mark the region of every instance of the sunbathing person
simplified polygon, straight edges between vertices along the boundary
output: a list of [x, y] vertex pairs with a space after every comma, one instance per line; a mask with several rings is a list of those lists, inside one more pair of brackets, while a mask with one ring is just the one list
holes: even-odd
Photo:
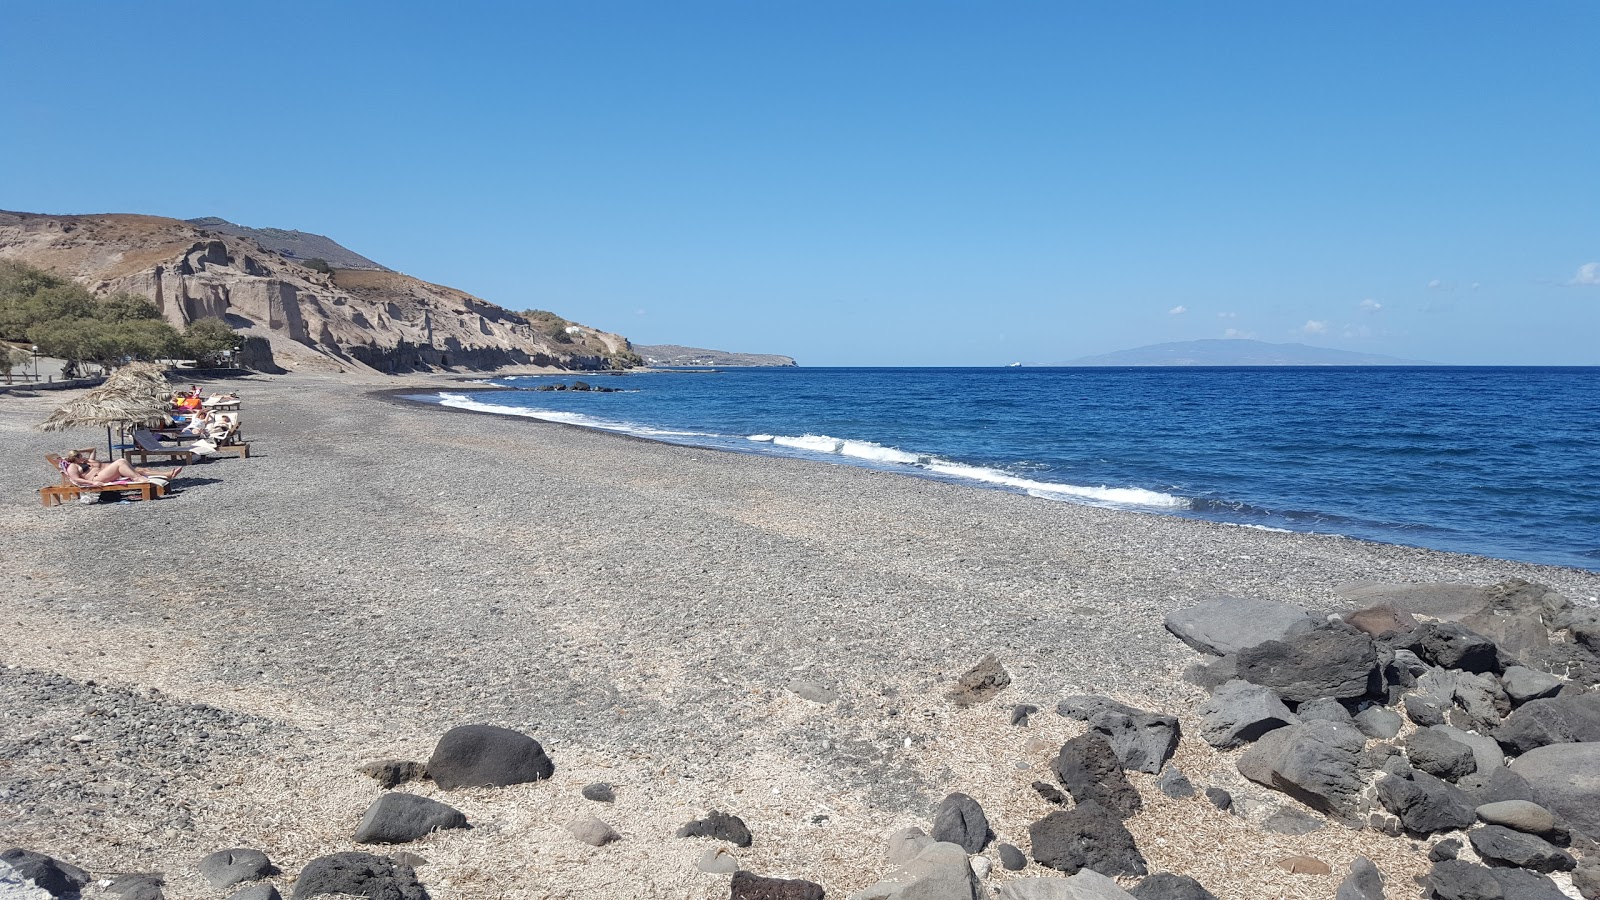
[[140, 482], [158, 479], [164, 482], [172, 480], [182, 471], [181, 466], [166, 471], [136, 468], [123, 459], [102, 462], [94, 459], [92, 451], [69, 450], [62, 456], [61, 471], [74, 484], [81, 487], [102, 486], [121, 481]]

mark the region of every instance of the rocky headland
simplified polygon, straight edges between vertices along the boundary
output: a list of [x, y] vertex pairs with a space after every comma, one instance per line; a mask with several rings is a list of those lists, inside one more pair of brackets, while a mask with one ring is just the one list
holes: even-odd
[[263, 246], [261, 232], [210, 219], [186, 221], [139, 214], [45, 215], [0, 211], [0, 257], [18, 260], [73, 279], [100, 295], [128, 293], [149, 299], [167, 321], [179, 328], [200, 318], [219, 317], [244, 336], [263, 338], [271, 357], [250, 360], [252, 368], [270, 370], [405, 372], [441, 368], [488, 370], [511, 365], [583, 370], [630, 368], [639, 362], [625, 337], [551, 316], [530, 318], [464, 292], [388, 270], [351, 252], [333, 253], [335, 260], [358, 266], [321, 271], [296, 253], [339, 247], [328, 239], [296, 232], [298, 240]]

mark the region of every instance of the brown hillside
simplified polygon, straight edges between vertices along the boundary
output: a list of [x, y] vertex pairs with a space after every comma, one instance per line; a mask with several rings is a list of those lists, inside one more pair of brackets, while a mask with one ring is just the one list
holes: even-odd
[[626, 367], [632, 358], [626, 338], [581, 326], [563, 342], [517, 314], [464, 292], [393, 272], [338, 270], [330, 277], [267, 250], [251, 238], [215, 233], [180, 220], [132, 214], [104, 214], [57, 216], [0, 211], [0, 258], [13, 258], [73, 278], [98, 293], [128, 292], [149, 298], [169, 321], [180, 328], [199, 317], [221, 317], [243, 333], [267, 337], [278, 363], [286, 367], [367, 366], [385, 372], [442, 366], [481, 369], [533, 364], [585, 369]]

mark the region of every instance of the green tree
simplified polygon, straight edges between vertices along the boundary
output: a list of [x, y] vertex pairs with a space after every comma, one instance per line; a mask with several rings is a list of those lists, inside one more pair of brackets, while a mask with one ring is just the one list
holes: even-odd
[[220, 318], [200, 318], [189, 324], [183, 336], [182, 343], [185, 351], [190, 358], [197, 360], [210, 360], [224, 352], [237, 350], [242, 342], [239, 335]]
[[333, 274], [333, 268], [325, 259], [319, 258], [311, 258], [304, 261], [302, 265], [307, 268], [323, 274]]
[[109, 296], [96, 301], [93, 308], [93, 318], [108, 322], [123, 322], [156, 319], [160, 318], [160, 313], [150, 301], [142, 297], [124, 293]]

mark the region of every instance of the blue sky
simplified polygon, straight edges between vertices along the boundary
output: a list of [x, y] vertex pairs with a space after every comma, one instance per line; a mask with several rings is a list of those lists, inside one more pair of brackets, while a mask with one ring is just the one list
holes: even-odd
[[1243, 335], [1460, 364], [1600, 364], [1600, 3], [1131, 3], [729, 0], [718, 2], [126, 4], [17, 1], [0, 10], [0, 54], [13, 74], [0, 113], [15, 139], [0, 140], [0, 208], [46, 213], [119, 212], [201, 216], [323, 233], [389, 266], [517, 309], [539, 307], [646, 342], [789, 354], [810, 365], [974, 365], [1057, 361], [1161, 341]]

